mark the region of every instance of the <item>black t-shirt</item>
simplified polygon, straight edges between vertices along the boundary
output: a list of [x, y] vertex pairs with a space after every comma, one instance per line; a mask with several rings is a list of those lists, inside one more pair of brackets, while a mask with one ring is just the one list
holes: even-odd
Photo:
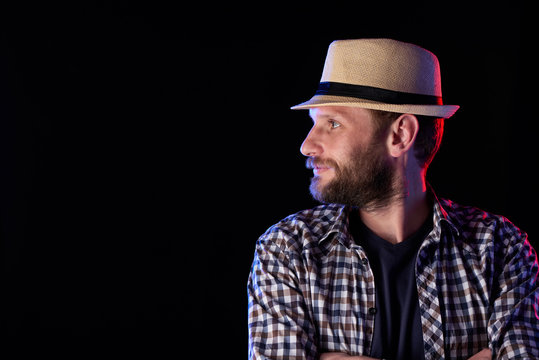
[[355, 240], [366, 251], [369, 262], [374, 274], [376, 290], [376, 309], [373, 344], [370, 357], [397, 360], [402, 359], [411, 360], [424, 359], [424, 348], [415, 274], [415, 265], [418, 251], [423, 241], [432, 229], [432, 217], [430, 216], [420, 229], [410, 237], [404, 241], [395, 245], [379, 237], [361, 222], [358, 212], [354, 211], [350, 217], [350, 228]]

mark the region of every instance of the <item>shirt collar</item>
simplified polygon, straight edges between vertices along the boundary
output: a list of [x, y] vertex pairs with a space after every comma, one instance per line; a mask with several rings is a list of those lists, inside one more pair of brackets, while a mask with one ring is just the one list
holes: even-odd
[[428, 183], [429, 195], [433, 203], [433, 220], [434, 228], [441, 232], [442, 225], [441, 227], [442, 222], [446, 222], [459, 236], [460, 232], [459, 229], [456, 225], [458, 222], [455, 221], [451, 215], [453, 211], [452, 210], [454, 204], [451, 200], [443, 199], [438, 199], [432, 187]]
[[332, 235], [336, 236], [338, 241], [343, 245], [348, 248], [350, 247], [353, 241], [349, 231], [349, 215], [350, 211], [355, 208], [349, 206], [332, 204], [332, 206], [335, 206], [335, 215], [333, 220], [327, 231], [319, 238], [318, 244], [320, 244], [326, 240], [330, 239]]

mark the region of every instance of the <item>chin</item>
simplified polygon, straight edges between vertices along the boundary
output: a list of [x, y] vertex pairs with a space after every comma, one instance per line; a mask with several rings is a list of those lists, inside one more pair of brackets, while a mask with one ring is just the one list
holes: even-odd
[[321, 192], [324, 188], [329, 182], [329, 179], [319, 176], [314, 176], [311, 180], [311, 187], [313, 187], [317, 192]]
[[323, 203], [327, 202], [324, 199], [325, 189], [329, 181], [325, 180], [318, 176], [314, 176], [316, 177], [311, 178], [311, 182], [309, 190], [314, 199]]

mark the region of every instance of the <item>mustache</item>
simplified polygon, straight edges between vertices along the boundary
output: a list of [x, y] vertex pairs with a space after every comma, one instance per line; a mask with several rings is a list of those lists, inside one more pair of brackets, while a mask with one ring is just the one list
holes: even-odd
[[317, 167], [330, 167], [338, 170], [338, 166], [337, 162], [331, 159], [322, 159], [318, 157], [307, 157], [305, 165], [307, 169], [314, 169]]

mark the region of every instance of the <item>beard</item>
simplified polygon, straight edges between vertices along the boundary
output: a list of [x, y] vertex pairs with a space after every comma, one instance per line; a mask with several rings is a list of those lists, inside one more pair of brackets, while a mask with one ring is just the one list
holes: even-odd
[[387, 206], [392, 201], [399, 197], [400, 191], [396, 184], [395, 171], [383, 154], [383, 145], [371, 143], [364, 148], [357, 148], [351, 153], [350, 160], [347, 164], [340, 165], [333, 159], [307, 158], [307, 167], [312, 168], [316, 165], [324, 165], [334, 169], [335, 176], [327, 185], [322, 185], [320, 177], [316, 176], [311, 179], [310, 191], [314, 199], [323, 203], [334, 203], [355, 206], [365, 210], [373, 210]]

